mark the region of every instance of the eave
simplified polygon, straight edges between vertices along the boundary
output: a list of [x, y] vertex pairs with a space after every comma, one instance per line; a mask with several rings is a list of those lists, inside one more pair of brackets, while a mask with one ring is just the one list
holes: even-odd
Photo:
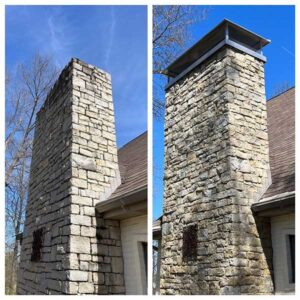
[[96, 210], [101, 214], [104, 219], [119, 219], [119, 220], [140, 215], [147, 214], [147, 185], [139, 188], [126, 194], [116, 197], [107, 199], [107, 200], [99, 202], [96, 206]]
[[295, 191], [291, 192], [288, 192], [277, 195], [267, 198], [263, 199], [259, 202], [252, 205], [252, 211], [257, 214], [256, 215], [260, 216], [271, 217], [277, 216], [285, 214], [294, 213], [295, 211]]

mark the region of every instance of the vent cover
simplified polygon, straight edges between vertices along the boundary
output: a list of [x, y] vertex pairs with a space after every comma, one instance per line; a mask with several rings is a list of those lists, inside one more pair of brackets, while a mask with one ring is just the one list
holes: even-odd
[[183, 231], [183, 246], [182, 250], [183, 260], [187, 261], [196, 260], [197, 256], [197, 225], [188, 225], [190, 226], [186, 226]]
[[40, 228], [40, 229], [34, 231], [33, 234], [32, 253], [31, 257], [31, 261], [35, 262], [39, 262], [41, 260], [43, 243], [44, 233], [44, 228]]

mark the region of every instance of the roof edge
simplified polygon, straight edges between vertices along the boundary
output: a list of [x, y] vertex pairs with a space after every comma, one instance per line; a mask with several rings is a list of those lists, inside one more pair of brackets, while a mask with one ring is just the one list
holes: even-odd
[[295, 191], [291, 192], [287, 192], [275, 195], [275, 196], [270, 197], [262, 199], [259, 203], [254, 203], [251, 207], [253, 211], [258, 213], [260, 212], [269, 210], [273, 208], [281, 209], [286, 206], [294, 207], [295, 205]]
[[291, 197], [294, 197], [295, 195], [295, 191], [291, 191], [293, 192], [286, 192], [279, 194], [274, 195], [274, 196], [263, 198], [257, 203], [253, 204], [254, 205], [262, 203], [269, 202], [274, 200], [283, 199]]
[[103, 201], [101, 201], [96, 204], [96, 208], [99, 207], [106, 205], [125, 198], [129, 198], [138, 193], [145, 191], [147, 191], [147, 185], [144, 185], [134, 190], [124, 194], [120, 195], [116, 197], [111, 197]]
[[141, 137], [142, 135], [147, 134], [148, 134], [148, 130], [145, 130], [145, 131], [129, 141], [125, 144], [116, 150], [118, 150], [118, 151], [122, 149], [128, 145], [132, 142]]
[[293, 89], [295, 89], [295, 85], [282, 92], [276, 95], [271, 97], [272, 98], [267, 99], [267, 102], [272, 100], [280, 96], [289, 91]]

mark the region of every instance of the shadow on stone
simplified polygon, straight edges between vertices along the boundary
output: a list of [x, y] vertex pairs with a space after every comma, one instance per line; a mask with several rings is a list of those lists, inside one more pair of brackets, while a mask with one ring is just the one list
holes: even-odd
[[98, 254], [98, 272], [92, 274], [98, 278], [97, 283], [97, 294], [109, 295], [116, 294], [124, 295], [125, 293], [124, 270], [121, 243], [120, 224], [119, 220], [110, 220], [104, 219], [102, 215], [96, 212], [96, 226], [97, 234], [96, 232], [97, 241], [96, 245], [92, 247], [92, 254]]

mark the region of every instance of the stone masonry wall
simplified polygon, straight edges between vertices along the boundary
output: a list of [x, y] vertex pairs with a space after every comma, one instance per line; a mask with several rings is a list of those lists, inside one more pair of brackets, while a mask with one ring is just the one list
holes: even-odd
[[268, 294], [273, 292], [271, 261], [272, 257], [270, 234], [270, 224], [265, 219], [255, 219], [251, 210], [252, 203], [256, 202], [270, 184], [268, 142], [263, 62], [228, 46], [223, 48], [171, 87], [166, 94], [165, 145], [165, 168], [164, 213], [162, 223], [162, 240], [160, 294]]
[[[115, 220], [105, 220], [95, 213], [95, 204], [109, 196], [120, 183], [115, 133], [114, 116], [110, 75], [94, 67], [73, 58], [68, 66], [64, 69], [37, 116], [31, 168], [29, 193], [22, 247], [17, 289], [18, 294], [125, 294], [121, 243], [119, 222]], [[33, 237], [34, 230], [44, 229], [40, 261], [31, 261]]]

